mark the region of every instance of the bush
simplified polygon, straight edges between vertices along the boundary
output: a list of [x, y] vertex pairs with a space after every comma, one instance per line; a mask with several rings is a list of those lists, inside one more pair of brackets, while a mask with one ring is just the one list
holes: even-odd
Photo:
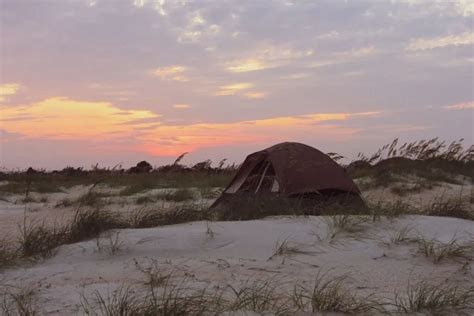
[[25, 222], [21, 228], [21, 233], [19, 242], [20, 246], [19, 251], [22, 258], [45, 258], [50, 256], [53, 254], [53, 250], [62, 243], [62, 240], [66, 232], [65, 229], [47, 228], [44, 222], [38, 225], [33, 224], [29, 224]]
[[117, 215], [107, 211], [102, 210], [98, 208], [92, 209], [78, 209], [73, 220], [67, 227], [67, 234], [65, 242], [68, 243], [72, 243], [88, 239], [97, 237], [103, 232], [112, 229], [127, 227], [126, 223], [123, 223]]

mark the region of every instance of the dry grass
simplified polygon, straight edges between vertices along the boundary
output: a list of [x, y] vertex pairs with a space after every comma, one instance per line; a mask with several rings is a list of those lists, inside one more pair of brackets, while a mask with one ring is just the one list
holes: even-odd
[[431, 190], [436, 186], [439, 184], [436, 182], [431, 182], [424, 179], [425, 180], [418, 181], [415, 183], [399, 183], [394, 186], [391, 187], [390, 190], [393, 193], [399, 196], [403, 197], [411, 194], [415, 194], [420, 193], [427, 190]]
[[107, 232], [102, 236], [98, 236], [96, 240], [96, 243], [97, 249], [100, 253], [104, 252], [112, 256], [116, 255], [118, 253], [123, 250], [124, 244], [123, 240], [120, 239], [120, 232], [118, 231], [116, 232]]
[[168, 281], [172, 274], [167, 274], [163, 272], [156, 260], [151, 260], [150, 265], [144, 266], [134, 259], [134, 263], [136, 268], [145, 275], [146, 279], [144, 284], [149, 287], [159, 287], [165, 285]]
[[5, 268], [8, 267], [13, 266], [18, 263], [19, 259], [20, 261], [19, 254], [15, 246], [14, 241], [5, 237], [4, 237], [0, 239], [0, 271]]
[[[55, 226], [51, 227], [44, 222], [28, 221], [26, 215], [23, 222], [19, 229], [19, 238], [16, 242], [6, 239], [0, 240], [0, 269], [10, 267], [28, 260], [35, 260], [47, 258], [53, 255], [58, 246], [65, 244], [73, 243], [97, 237], [103, 232], [112, 229], [121, 228], [125, 227], [124, 223], [114, 214], [96, 209], [77, 209], [75, 216], [70, 223], [62, 227]], [[113, 245], [116, 249], [119, 245], [118, 240], [114, 240]]]
[[448, 259], [455, 260], [463, 259], [468, 260], [472, 260], [474, 257], [474, 244], [472, 241], [464, 244], [460, 244], [458, 240], [454, 237], [449, 243], [443, 243], [436, 240], [427, 240], [420, 237], [417, 241], [419, 246], [418, 250], [427, 258], [431, 259], [435, 263], [439, 263], [443, 261]]
[[474, 209], [467, 202], [463, 200], [462, 192], [456, 197], [446, 197], [444, 194], [436, 197], [426, 206], [420, 211], [427, 215], [433, 216], [452, 217], [474, 220]]
[[417, 239], [415, 235], [414, 237], [412, 234], [414, 230], [414, 226], [412, 225], [406, 225], [399, 230], [392, 234], [390, 241], [393, 244], [398, 244], [410, 242], [416, 242]]
[[474, 285], [467, 289], [462, 289], [455, 285], [441, 284], [432, 285], [425, 281], [423, 281], [413, 286], [408, 283], [407, 292], [402, 295], [398, 293], [395, 296], [394, 304], [398, 311], [405, 313], [427, 313], [439, 315], [458, 314], [463, 310], [474, 309]]
[[279, 240], [278, 239], [275, 245], [274, 252], [268, 259], [268, 260], [272, 260], [274, 258], [278, 256], [288, 256], [300, 254], [310, 255], [315, 253], [316, 252], [309, 251], [302, 249], [302, 245], [300, 245], [294, 242], [287, 240], [290, 238], [287, 238], [281, 241]]
[[359, 297], [353, 294], [354, 289], [349, 288], [344, 284], [348, 276], [332, 277], [328, 277], [326, 274], [318, 273], [315, 279], [314, 286], [311, 291], [300, 290], [299, 292], [302, 298], [300, 302], [306, 297], [310, 302], [312, 312], [330, 312], [353, 313], [362, 313], [372, 311], [379, 311], [382, 309], [382, 305], [371, 295], [363, 297]]
[[112, 293], [108, 293], [105, 297], [98, 291], [94, 292], [93, 303], [83, 295], [81, 301], [83, 311], [87, 315], [119, 316], [137, 315], [141, 315], [143, 308], [136, 292], [129, 287], [120, 287]]
[[140, 289], [122, 286], [115, 291], [104, 296], [98, 290], [94, 294], [92, 300], [82, 295], [82, 308], [84, 313], [88, 315], [102, 315], [106, 316], [127, 315], [154, 315], [158, 316], [179, 315], [212, 315], [220, 308], [220, 302], [218, 296], [206, 289], [197, 289], [188, 287], [185, 280], [177, 284], [172, 283], [169, 277], [159, 288], [151, 287], [144, 289]]
[[195, 194], [192, 190], [185, 188], [181, 188], [183, 189], [179, 189], [161, 193], [156, 196], [157, 200], [162, 200], [176, 202], [181, 202], [185, 201], [192, 200], [195, 198]]
[[263, 314], [270, 313], [276, 315], [281, 315], [290, 314], [292, 310], [291, 301], [289, 297], [281, 292], [280, 288], [281, 284], [275, 280], [271, 279], [263, 280], [248, 281], [238, 288], [230, 286], [229, 287], [232, 291], [233, 296], [227, 309], [233, 311], [250, 311]]
[[474, 160], [474, 146], [471, 146], [465, 149], [463, 143], [464, 139], [460, 139], [452, 142], [448, 145], [443, 141], [439, 141], [438, 138], [426, 139], [398, 145], [398, 138], [385, 145], [370, 156], [366, 156], [362, 153], [359, 153], [358, 158], [371, 164], [379, 162], [385, 159], [394, 158], [401, 158], [417, 160], [431, 160], [435, 159], [458, 162], [468, 162]]
[[127, 185], [127, 187], [120, 192], [121, 197], [122, 196], [130, 196], [135, 194], [153, 189], [159, 187], [159, 184], [156, 179], [150, 178], [143, 178], [142, 181], [138, 181], [132, 182], [133, 183]]
[[357, 294], [357, 290], [347, 285], [347, 275], [339, 276], [331, 276], [327, 273], [318, 272], [313, 285], [309, 288], [299, 284], [293, 286], [293, 292], [286, 291], [293, 285], [282, 279], [260, 279], [248, 280], [239, 286], [230, 285], [211, 289], [207, 286], [201, 287], [191, 287], [188, 277], [177, 281], [170, 273], [163, 273], [156, 262], [148, 268], [138, 267], [146, 274], [145, 287], [120, 286], [116, 291], [104, 295], [96, 291], [91, 298], [82, 297], [83, 312], [90, 315], [219, 315], [226, 313], [238, 312], [279, 315], [322, 313], [365, 314], [384, 314], [396, 312], [407, 313], [417, 312], [439, 314], [458, 313], [474, 309], [474, 287], [465, 289], [445, 284], [431, 285], [423, 280], [414, 287], [408, 284], [407, 293], [396, 293], [392, 301], [385, 299], [385, 303], [374, 294]]
[[367, 224], [371, 220], [369, 216], [351, 215], [335, 215], [331, 216], [322, 218], [326, 224], [327, 228], [325, 237], [317, 235], [320, 240], [326, 240], [330, 242], [335, 242], [339, 238], [359, 240], [363, 239], [367, 237], [366, 233], [369, 228]]
[[176, 224], [194, 221], [206, 220], [210, 219], [208, 210], [201, 205], [195, 204], [190, 204], [163, 210], [140, 208], [131, 213], [127, 222], [130, 228], [145, 228]]
[[117, 215], [99, 208], [95, 208], [91, 209], [77, 209], [74, 218], [67, 226], [67, 232], [64, 239], [64, 243], [73, 243], [97, 237], [103, 232], [108, 230], [120, 228], [125, 228], [128, 226]]
[[0, 311], [2, 315], [9, 316], [17, 316], [15, 315], [24, 316], [31, 316], [40, 315], [37, 311], [35, 300], [36, 290], [32, 287], [20, 287], [7, 284], [6, 285], [0, 284]]

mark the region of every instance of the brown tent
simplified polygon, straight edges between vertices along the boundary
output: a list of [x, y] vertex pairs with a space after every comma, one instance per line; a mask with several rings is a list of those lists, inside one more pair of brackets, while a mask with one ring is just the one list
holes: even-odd
[[229, 185], [224, 191], [221, 197], [211, 207], [218, 207], [229, 199], [236, 197], [271, 195], [288, 198], [297, 197], [316, 199], [340, 197], [350, 197], [364, 204], [360, 197], [360, 191], [342, 167], [325, 154], [314, 148], [304, 144], [292, 142], [284, 142], [254, 153], [248, 156]]

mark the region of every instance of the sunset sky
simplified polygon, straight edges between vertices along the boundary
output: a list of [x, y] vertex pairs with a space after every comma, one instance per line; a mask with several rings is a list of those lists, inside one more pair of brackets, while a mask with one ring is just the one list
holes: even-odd
[[370, 1], [228, 0], [0, 0], [0, 166], [8, 169], [29, 167], [54, 169], [69, 166], [113, 166], [119, 164], [128, 167], [144, 159], [156, 165], [172, 162], [180, 153], [189, 152], [184, 162], [189, 164], [209, 158], [215, 161], [225, 158], [239, 163], [248, 153], [282, 141], [300, 141], [316, 147], [324, 152], [335, 151], [353, 159], [359, 151], [370, 153], [396, 137], [408, 141], [438, 136], [447, 141], [463, 138], [468, 146], [474, 142], [474, 0], [374, 0]]

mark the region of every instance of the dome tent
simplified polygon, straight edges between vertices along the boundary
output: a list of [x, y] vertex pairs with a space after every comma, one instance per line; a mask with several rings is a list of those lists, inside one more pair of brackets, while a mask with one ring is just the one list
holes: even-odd
[[[284, 142], [251, 154], [247, 157], [235, 176], [223, 193], [210, 208], [230, 207], [236, 200], [244, 201], [250, 199], [275, 198], [299, 198], [304, 201], [307, 206], [317, 202], [332, 200], [342, 204], [353, 203], [366, 207], [360, 196], [360, 191], [344, 169], [324, 153], [308, 145], [292, 142]], [[241, 203], [237, 203], [241, 207]]]

